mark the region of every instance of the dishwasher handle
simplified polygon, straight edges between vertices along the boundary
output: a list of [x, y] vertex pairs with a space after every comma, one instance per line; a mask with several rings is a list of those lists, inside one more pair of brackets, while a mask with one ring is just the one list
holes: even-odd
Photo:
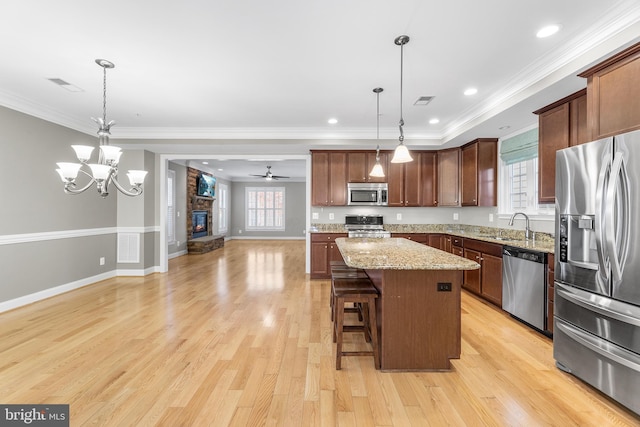
[[535, 251], [530, 250], [522, 248], [504, 245], [503, 248], [503, 256], [515, 257], [518, 258], [533, 262], [545, 264], [547, 261], [547, 257], [546, 253]]

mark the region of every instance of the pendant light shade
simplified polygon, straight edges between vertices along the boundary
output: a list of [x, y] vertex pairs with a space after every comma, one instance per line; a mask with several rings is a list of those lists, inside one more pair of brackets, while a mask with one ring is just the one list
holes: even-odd
[[[380, 163], [379, 150], [379, 145], [377, 145], [376, 152], [376, 162], [368, 176], [375, 177], [385, 177], [384, 171]], [[373, 92], [376, 93], [377, 101], [377, 132], [376, 139], [379, 140], [379, 116], [380, 118], [379, 109], [379, 95], [383, 90], [383, 88], [373, 88]]]
[[410, 39], [407, 35], [401, 35], [394, 40], [395, 44], [401, 46], [401, 56], [400, 79], [400, 113], [399, 128], [400, 134], [399, 139], [399, 143], [394, 152], [393, 158], [391, 160], [392, 163], [404, 163], [414, 161], [404, 143], [404, 136], [403, 129], [404, 123], [402, 111], [403, 101], [403, 51], [404, 45], [408, 43]]

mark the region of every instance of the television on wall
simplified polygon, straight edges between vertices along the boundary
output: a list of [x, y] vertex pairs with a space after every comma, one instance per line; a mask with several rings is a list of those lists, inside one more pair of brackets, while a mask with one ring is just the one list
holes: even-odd
[[215, 188], [216, 178], [205, 174], [201, 174], [198, 176], [197, 189], [197, 195], [204, 197], [215, 197]]

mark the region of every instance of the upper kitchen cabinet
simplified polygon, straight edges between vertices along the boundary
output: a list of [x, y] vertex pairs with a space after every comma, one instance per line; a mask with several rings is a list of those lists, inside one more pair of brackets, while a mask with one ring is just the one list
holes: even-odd
[[601, 63], [583, 72], [578, 76], [587, 78], [587, 106], [589, 113], [587, 120], [590, 133], [590, 140], [594, 140], [609, 136], [634, 130], [640, 129], [640, 43], [638, 43]]
[[497, 206], [497, 138], [479, 138], [463, 146], [461, 150], [462, 164], [461, 190], [462, 206]]
[[454, 148], [445, 150], [438, 151], [438, 206], [460, 206], [460, 198], [459, 194], [460, 182], [460, 164], [461, 148]]
[[336, 151], [312, 151], [311, 197], [313, 206], [345, 206], [347, 203], [347, 153]]
[[583, 89], [554, 103], [535, 111], [539, 118], [538, 155], [538, 179], [539, 203], [555, 203], [555, 165], [556, 151], [589, 141], [587, 127], [587, 90]]
[[437, 151], [428, 151], [419, 153], [420, 168], [421, 176], [421, 206], [433, 207], [438, 206], [437, 167]]
[[388, 206], [393, 207], [397, 207], [420, 206], [420, 198], [422, 189], [419, 153], [412, 152], [413, 161], [406, 163], [389, 163], [387, 180], [388, 184]]
[[[387, 177], [373, 177], [369, 175], [376, 162], [376, 151], [362, 151], [360, 152], [349, 152], [347, 156], [348, 168], [348, 182], [359, 183], [371, 182], [376, 183], [387, 182]], [[381, 165], [386, 176], [388, 173], [388, 154], [385, 152], [380, 152], [379, 156]]]

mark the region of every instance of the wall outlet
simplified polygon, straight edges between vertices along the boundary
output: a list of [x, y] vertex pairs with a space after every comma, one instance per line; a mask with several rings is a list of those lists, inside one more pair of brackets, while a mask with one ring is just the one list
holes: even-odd
[[437, 291], [440, 292], [451, 292], [452, 290], [452, 284], [448, 282], [438, 282], [437, 285]]
[[242, 234], [242, 229], [239, 229], [238, 233], [241, 234]]
[[453, 212], [453, 220], [457, 221], [458, 219], [459, 221], [459, 215], [456, 211], [454, 214]]
[[329, 213], [329, 220], [334, 220], [335, 216], [334, 213]]
[[493, 222], [494, 220], [494, 216], [491, 212], [489, 215], [489, 222]]
[[99, 261], [99, 265], [101, 265], [101, 266], [105, 265], [105, 257], [100, 257]]
[[180, 211], [177, 211], [176, 214], [177, 217], [180, 217]]
[[176, 241], [176, 246], [180, 247], [178, 246], [180, 246], [180, 241]]
[[319, 213], [315, 212], [313, 212], [312, 215], [312, 219], [317, 220], [319, 219]]
[[396, 216], [396, 220], [401, 221], [402, 219], [402, 213], [397, 213]]

